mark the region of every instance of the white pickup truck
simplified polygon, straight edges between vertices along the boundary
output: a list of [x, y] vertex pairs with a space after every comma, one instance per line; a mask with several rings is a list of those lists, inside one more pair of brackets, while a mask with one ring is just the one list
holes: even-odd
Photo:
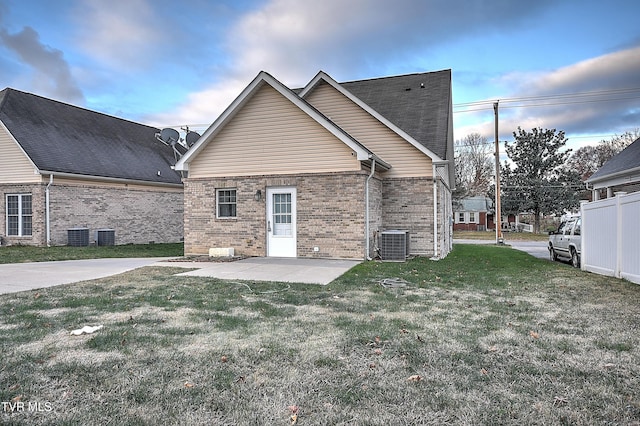
[[581, 245], [581, 217], [577, 216], [569, 219], [561, 223], [558, 229], [549, 233], [549, 240], [548, 247], [551, 259], [557, 261], [559, 258], [570, 259], [573, 266], [577, 268], [580, 267]]

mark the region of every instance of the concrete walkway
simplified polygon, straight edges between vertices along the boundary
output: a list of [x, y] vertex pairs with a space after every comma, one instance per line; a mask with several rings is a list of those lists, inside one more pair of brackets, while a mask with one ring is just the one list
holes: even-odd
[[0, 294], [36, 289], [111, 276], [146, 266], [158, 266], [187, 268], [196, 270], [177, 274], [187, 276], [197, 276], [239, 280], [293, 282], [316, 284], [327, 284], [361, 262], [357, 260], [308, 259], [298, 258], [251, 258], [229, 262], [171, 262], [169, 258], [110, 258], [102, 259], [7, 264], [0, 264]]
[[196, 270], [178, 274], [182, 276], [192, 276], [209, 277], [232, 280], [291, 282], [326, 285], [362, 261], [355, 260], [294, 258], [254, 257], [231, 262], [160, 262], [155, 265], [191, 268], [199, 268]]

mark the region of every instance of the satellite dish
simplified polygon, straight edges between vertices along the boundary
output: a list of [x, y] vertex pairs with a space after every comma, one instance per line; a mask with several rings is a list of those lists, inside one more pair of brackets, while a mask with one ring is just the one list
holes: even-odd
[[160, 133], [159, 138], [160, 140], [167, 145], [175, 145], [175, 143], [179, 141], [179, 132], [176, 130], [172, 128], [163, 128]]
[[198, 139], [200, 138], [200, 134], [199, 134], [196, 132], [192, 131], [188, 131], [186, 135], [186, 142], [188, 147], [190, 147], [195, 144]]

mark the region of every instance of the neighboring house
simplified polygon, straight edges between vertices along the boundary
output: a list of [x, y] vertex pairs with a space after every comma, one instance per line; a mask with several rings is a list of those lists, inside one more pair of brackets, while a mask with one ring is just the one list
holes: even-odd
[[454, 230], [477, 231], [485, 231], [495, 229], [493, 218], [494, 216], [493, 202], [490, 198], [483, 196], [474, 196], [461, 199], [455, 203], [454, 212]]
[[452, 226], [451, 190], [453, 183], [453, 155], [451, 71], [434, 72], [340, 83], [321, 71], [303, 88], [293, 91], [265, 72], [260, 72], [176, 165], [177, 170], [189, 171], [185, 184], [185, 254], [204, 254], [211, 248], [233, 248], [238, 255], [261, 256], [347, 258], [374, 258], [380, 248], [381, 231], [404, 230], [409, 232], [411, 254], [444, 258], [452, 247]]
[[7, 88], [0, 92], [0, 233], [5, 244], [43, 245], [64, 245], [68, 243], [69, 229], [81, 228], [87, 230], [92, 242], [98, 229], [112, 229], [116, 244], [159, 242], [180, 242], [183, 234], [183, 187], [180, 175], [171, 168], [176, 161], [174, 150], [156, 139], [158, 129], [84, 109], [13, 89]]
[[[640, 223], [638, 219], [640, 212], [640, 138], [608, 161], [586, 181], [588, 186], [593, 192], [593, 201], [581, 203], [582, 237], [582, 246], [581, 263], [584, 270], [626, 279], [640, 284]], [[601, 199], [601, 193], [607, 197]]]
[[619, 153], [610, 159], [590, 177], [586, 181], [587, 187], [592, 190], [593, 198], [594, 201], [604, 198], [611, 198], [615, 192], [621, 191], [628, 192], [636, 192], [640, 191], [640, 137]]

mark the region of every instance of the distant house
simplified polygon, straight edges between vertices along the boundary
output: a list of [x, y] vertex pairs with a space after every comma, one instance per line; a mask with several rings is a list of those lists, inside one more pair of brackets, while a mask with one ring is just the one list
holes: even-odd
[[445, 257], [452, 247], [452, 217], [453, 153], [451, 71], [441, 71], [339, 83], [321, 71], [302, 89], [292, 90], [267, 73], [260, 72], [178, 163], [175, 168], [190, 173], [185, 180], [185, 254], [207, 253], [210, 248], [234, 248], [235, 252], [252, 256], [349, 258], [374, 258], [385, 243], [385, 231], [399, 231], [408, 245], [400, 244], [399, 249], [409, 248], [409, 254]]
[[581, 261], [582, 269], [601, 274], [624, 278], [640, 285], [640, 223], [639, 219], [640, 205], [640, 139], [637, 140], [609, 160], [585, 182], [593, 192], [593, 202], [583, 202], [581, 206], [582, 226], [582, 246]]
[[79, 230], [88, 233], [90, 242], [95, 239], [96, 231], [108, 229], [116, 244], [159, 242], [180, 242], [183, 234], [183, 187], [180, 174], [172, 169], [176, 161], [175, 151], [155, 138], [158, 129], [59, 102], [13, 89], [7, 88], [0, 92], [0, 222], [0, 236], [5, 244], [19, 244], [40, 246], [68, 244], [69, 230]]
[[473, 196], [461, 199], [454, 203], [454, 230], [477, 231], [485, 231], [495, 229], [493, 201], [489, 198], [485, 196]]
[[628, 192], [636, 192], [640, 191], [640, 137], [608, 161], [590, 177], [586, 180], [586, 184], [592, 191], [594, 201], [604, 198], [611, 198], [615, 192], [621, 191]]

